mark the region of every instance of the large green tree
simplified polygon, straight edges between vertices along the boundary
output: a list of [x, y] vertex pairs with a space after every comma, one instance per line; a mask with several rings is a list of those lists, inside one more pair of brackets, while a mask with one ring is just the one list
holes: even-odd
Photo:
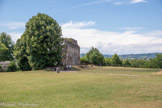
[[[41, 69], [48, 66], [53, 66], [58, 65], [61, 61], [61, 54], [63, 46], [63, 42], [61, 28], [57, 22], [51, 17], [45, 14], [38, 13], [37, 16], [33, 16], [26, 24], [26, 29], [24, 33], [20, 43], [23, 44], [24, 44], [25, 47], [21, 48], [22, 50], [18, 54], [22, 52], [22, 54], [26, 56], [29, 61], [30, 66], [35, 70], [36, 69]], [[25, 48], [25, 51], [22, 51], [24, 50]], [[24, 54], [25, 53], [27, 54]]]
[[86, 54], [84, 58], [86, 58], [87, 59], [89, 63], [97, 65], [103, 65], [104, 63], [104, 57], [99, 51], [97, 48], [93, 48], [93, 46], [87, 54]]
[[112, 57], [111, 62], [113, 66], [121, 66], [122, 64], [122, 62], [117, 54], [114, 54]]
[[[13, 56], [13, 50], [14, 44], [12, 40], [11, 41], [11, 36], [7, 34], [4, 32], [3, 31], [0, 35], [0, 43], [5, 45], [5, 46], [7, 49], [7, 51], [5, 51], [5, 56], [3, 56], [3, 61], [8, 61], [6, 60], [11, 61], [14, 59]], [[2, 60], [1, 58], [0, 60]]]

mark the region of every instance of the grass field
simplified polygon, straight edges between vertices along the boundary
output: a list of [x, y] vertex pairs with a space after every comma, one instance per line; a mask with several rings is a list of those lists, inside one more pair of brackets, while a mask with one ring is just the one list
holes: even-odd
[[6, 108], [10, 107], [17, 108], [49, 108], [162, 108], [162, 75], [157, 73], [162, 70], [158, 69], [122, 68], [121, 67], [95, 67], [91, 68], [83, 69], [81, 71], [69, 72], [62, 72], [58, 74], [56, 72], [48, 71], [38, 71], [22, 72], [18, 72], [0, 73], [0, 108]]

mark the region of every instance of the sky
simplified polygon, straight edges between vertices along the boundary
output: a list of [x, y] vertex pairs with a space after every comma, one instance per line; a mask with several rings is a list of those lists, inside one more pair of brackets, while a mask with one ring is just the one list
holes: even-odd
[[77, 40], [81, 50], [81, 53], [87, 53], [91, 47], [95, 47], [99, 49], [101, 53], [106, 54], [130, 54], [153, 53], [162, 52], [162, 0], [0, 0], [0, 33], [5, 32], [11, 36], [13, 41], [16, 42], [17, 39], [19, 39], [25, 30], [25, 25], [33, 15], [34, 17], [38, 13], [44, 13], [52, 17], [58, 22], [62, 29], [63, 37], [72, 38]]

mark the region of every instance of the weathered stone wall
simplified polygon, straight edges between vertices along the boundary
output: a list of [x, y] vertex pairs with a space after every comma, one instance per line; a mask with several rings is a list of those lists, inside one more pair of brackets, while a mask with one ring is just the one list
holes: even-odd
[[1, 65], [3, 70], [7, 70], [8, 67], [11, 62], [9, 61], [3, 61], [5, 62], [0, 62], [0, 67]]
[[63, 50], [63, 58], [62, 62], [65, 64], [70, 65], [80, 65], [80, 49], [79, 45], [78, 45], [76, 40], [69, 38], [71, 39], [66, 38], [64, 41], [65, 48]]

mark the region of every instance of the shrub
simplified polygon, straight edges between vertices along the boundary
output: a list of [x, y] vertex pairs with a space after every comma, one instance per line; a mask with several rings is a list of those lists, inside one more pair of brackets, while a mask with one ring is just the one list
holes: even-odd
[[107, 66], [111, 66], [111, 58], [104, 58], [105, 60], [104, 59], [105, 63], [103, 63]]
[[0, 72], [4, 71], [3, 70], [1, 64], [0, 67]]
[[86, 56], [85, 56], [81, 58], [80, 59], [80, 63], [83, 64], [88, 64], [89, 62]]
[[122, 63], [123, 66], [128, 67], [131, 65], [129, 60], [127, 59], [125, 60], [123, 60]]
[[18, 64], [21, 70], [24, 71], [30, 71], [31, 69], [30, 65], [28, 61], [28, 58], [26, 56], [22, 56], [18, 62]]
[[111, 62], [113, 67], [114, 66], [121, 66], [122, 64], [122, 62], [117, 54], [114, 54], [112, 57]]
[[11, 62], [8, 67], [8, 70], [6, 71], [10, 72], [14, 72], [18, 70], [18, 69], [15, 63], [13, 62]]
[[83, 58], [82, 60], [81, 58], [81, 63], [86, 62], [91, 63], [89, 64], [99, 65], [103, 65], [104, 63], [104, 56], [103, 56], [101, 52], [100, 54], [100, 52], [97, 48], [93, 48], [93, 46], [87, 54], [86, 52], [86, 54]]

